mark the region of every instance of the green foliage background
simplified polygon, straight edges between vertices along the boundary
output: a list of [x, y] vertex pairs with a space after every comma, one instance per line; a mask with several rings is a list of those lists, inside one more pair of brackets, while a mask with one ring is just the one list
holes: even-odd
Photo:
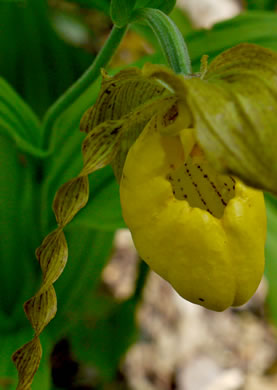
[[[0, 68], [0, 243], [0, 295], [0, 379], [9, 378], [16, 380], [16, 371], [10, 359], [12, 352], [32, 337], [31, 328], [23, 313], [22, 304], [36, 291], [41, 277], [34, 251], [44, 237], [55, 225], [51, 204], [55, 193], [60, 185], [77, 174], [82, 164], [80, 147], [84, 135], [79, 132], [79, 122], [83, 112], [95, 102], [101, 80], [96, 80], [78, 100], [58, 117], [50, 133], [46, 133], [43, 123], [43, 116], [51, 105], [84, 71], [95, 57], [82, 49], [72, 46], [56, 34], [49, 6], [45, 0], [30, 0], [26, 1], [0, 1], [0, 51], [1, 55]], [[50, 372], [49, 355], [55, 343], [65, 336], [70, 341], [74, 354], [79, 361], [91, 364], [98, 369], [102, 382], [112, 381], [115, 377], [119, 363], [125, 352], [138, 335], [135, 323], [135, 310], [140, 299], [146, 271], [143, 263], [140, 268], [136, 291], [128, 300], [119, 303], [98, 291], [101, 272], [111, 256], [115, 230], [125, 226], [121, 216], [118, 189], [110, 167], [97, 172], [90, 178], [92, 191], [88, 205], [79, 214], [66, 230], [70, 253], [67, 267], [55, 285], [59, 304], [57, 316], [42, 335], [44, 357], [34, 382], [33, 389], [46, 390], [53, 389]], [[277, 26], [276, 1], [250, 0], [244, 5], [249, 8], [235, 18], [217, 24], [210, 30], [195, 31], [186, 15], [176, 8], [170, 15], [183, 34], [188, 45], [194, 71], [198, 71], [202, 54], [209, 54], [209, 61], [224, 50], [242, 42], [252, 42], [277, 51]], [[266, 275], [269, 282], [268, 311], [271, 318], [277, 323], [277, 200], [266, 194], [268, 218], [268, 236], [266, 250]], [[155, 63], [165, 63], [157, 42], [148, 28], [137, 24], [131, 27], [144, 36], [155, 48], [155, 54], [141, 59], [136, 65], [141, 66], [147, 61]], [[77, 3], [81, 8], [101, 11], [109, 15], [110, 5], [109, 0], [70, 0], [69, 3]], [[168, 11], [173, 8], [175, 2], [168, 2], [165, 9], [163, 1], [141, 1], [127, 3], [135, 7], [146, 6], [156, 7]], [[132, 11], [132, 6], [126, 14], [118, 13], [118, 2], [113, 1], [111, 17], [119, 25], [123, 25]], [[14, 381], [9, 388], [14, 388]]]

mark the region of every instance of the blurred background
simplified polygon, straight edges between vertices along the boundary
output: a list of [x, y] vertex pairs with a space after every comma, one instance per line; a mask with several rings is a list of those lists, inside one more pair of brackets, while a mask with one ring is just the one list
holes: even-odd
[[[93, 390], [272, 390], [277, 388], [277, 200], [267, 193], [268, 232], [265, 277], [253, 298], [243, 307], [229, 309], [222, 313], [215, 313], [181, 299], [170, 286], [139, 261], [131, 237], [121, 217], [117, 184], [109, 167], [93, 174], [90, 200], [87, 206], [66, 230], [70, 255], [66, 269], [55, 285], [58, 299], [58, 314], [42, 335], [44, 355], [33, 386], [33, 390]], [[109, 16], [109, 0], [0, 0], [0, 77], [7, 82], [2, 88], [0, 103], [5, 110], [0, 121], [0, 171], [0, 270], [0, 389], [9, 390], [16, 388], [16, 371], [11, 362], [10, 356], [19, 346], [30, 339], [32, 331], [21, 306], [37, 289], [41, 276], [34, 252], [44, 236], [56, 226], [50, 204], [58, 187], [77, 173], [82, 163], [80, 148], [83, 137], [78, 128], [81, 115], [96, 99], [100, 84], [99, 78], [80, 99], [62, 115], [49, 133], [40, 135], [47, 145], [51, 145], [51, 154], [43, 155], [26, 149], [22, 140], [5, 132], [5, 112], [12, 126], [17, 129], [12, 114], [28, 128], [33, 120], [38, 125], [49, 107], [89, 66], [106, 40], [112, 26]], [[209, 61], [224, 50], [241, 42], [253, 42], [277, 51], [277, 0], [179, 0], [171, 15], [187, 42], [194, 71], [198, 71], [202, 54], [209, 54]], [[130, 65], [142, 66], [146, 62], [165, 63], [158, 45], [149, 28], [137, 24], [130, 28], [109, 67], [110, 74]], [[32, 110], [22, 119], [17, 109], [26, 103]]]

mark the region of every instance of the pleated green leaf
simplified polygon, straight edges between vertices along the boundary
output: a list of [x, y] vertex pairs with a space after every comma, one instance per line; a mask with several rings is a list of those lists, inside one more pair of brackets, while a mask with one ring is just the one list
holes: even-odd
[[122, 302], [118, 303], [110, 297], [105, 299], [100, 296], [99, 298], [106, 310], [102, 310], [102, 316], [99, 316], [100, 307], [97, 311], [97, 294], [94, 298], [95, 306], [95, 315], [89, 315], [85, 312], [78, 325], [72, 328], [69, 333], [72, 343], [74, 353], [82, 361], [88, 362], [99, 371], [104, 382], [109, 382], [115, 378], [120, 362], [131, 345], [139, 338], [136, 317], [136, 312], [141, 299], [144, 285], [148, 272], [148, 267], [143, 261], [139, 265], [137, 281], [135, 291], [131, 297]]
[[60, 278], [56, 282], [55, 287], [59, 302], [61, 302], [55, 320], [47, 329], [55, 337], [63, 337], [71, 328], [80, 325], [83, 317], [101, 316], [101, 311], [98, 306], [93, 302], [97, 299], [95, 294], [100, 280], [103, 269], [110, 258], [113, 248], [114, 231], [101, 231], [92, 229], [90, 226], [83, 225], [75, 226], [73, 221], [66, 230], [66, 236], [68, 240], [69, 252], [68, 264]]
[[27, 1], [0, 1], [0, 22], [1, 26], [0, 45], [1, 58], [5, 60], [0, 61], [0, 75], [6, 79], [26, 101], [39, 116], [42, 116], [51, 103], [56, 99], [76, 80], [93, 60], [92, 56], [80, 49], [72, 47], [61, 39], [53, 28], [51, 18], [51, 13], [46, 0], [29, 0]]
[[262, 11], [246, 11], [231, 19], [215, 24], [212, 29], [195, 31], [188, 34], [185, 37], [189, 50], [194, 71], [199, 71], [200, 58], [205, 54], [209, 55], [209, 59], [211, 60], [222, 52], [241, 43], [254, 43], [277, 51], [277, 14], [272, 12]]
[[41, 130], [39, 121], [28, 105], [24, 102], [7, 82], [2, 78], [0, 78], [0, 134], [5, 135], [12, 139], [17, 146], [19, 150], [37, 157], [42, 157], [45, 155], [44, 151], [40, 148], [41, 140]]

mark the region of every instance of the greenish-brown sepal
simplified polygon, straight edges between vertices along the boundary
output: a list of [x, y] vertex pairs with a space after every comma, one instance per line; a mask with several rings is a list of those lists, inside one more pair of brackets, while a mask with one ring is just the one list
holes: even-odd
[[187, 98], [187, 103], [193, 115], [197, 138], [207, 157], [217, 170], [233, 174], [241, 178], [249, 185], [277, 193], [277, 161], [276, 157], [277, 143], [277, 54], [267, 49], [251, 44], [241, 44], [219, 55], [211, 64], [203, 80], [195, 78], [184, 81]]

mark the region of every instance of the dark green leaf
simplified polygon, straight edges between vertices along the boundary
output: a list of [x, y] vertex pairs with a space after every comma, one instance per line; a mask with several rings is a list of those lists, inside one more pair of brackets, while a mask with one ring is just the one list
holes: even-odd
[[277, 50], [277, 13], [258, 11], [249, 11], [241, 14], [234, 18], [217, 24], [210, 30], [203, 30], [194, 32], [186, 36], [186, 39], [191, 57], [193, 68], [195, 71], [199, 71], [200, 61], [203, 54], [209, 54], [209, 61], [223, 51], [240, 43], [246, 42], [258, 44], [265, 47]]
[[89, 87], [83, 95], [78, 98], [76, 102], [69, 107], [56, 121], [53, 127], [52, 132], [49, 136], [49, 141], [52, 153], [45, 161], [44, 172], [45, 170], [45, 180], [43, 184], [43, 203], [48, 206], [44, 208], [42, 220], [44, 224], [43, 228], [46, 235], [49, 231], [49, 226], [54, 226], [54, 217], [51, 210], [51, 206], [55, 193], [61, 185], [74, 177], [79, 173], [82, 167], [82, 155], [81, 148], [82, 142], [85, 137], [79, 128], [80, 119], [88, 107], [90, 107], [95, 102], [99, 88], [99, 80]]
[[26, 295], [34, 289], [37, 283], [36, 271], [39, 268], [34, 255], [34, 250], [38, 242], [38, 215], [34, 206], [36, 205], [35, 196], [36, 187], [35, 180], [35, 165], [33, 165], [33, 160], [24, 155], [11, 139], [6, 136], [1, 134], [1, 124], [0, 126], [0, 163], [1, 167], [0, 174], [0, 203], [1, 207], [0, 220], [0, 264], [1, 271], [0, 276], [0, 295], [6, 298], [1, 300], [1, 306], [2, 310], [12, 316], [14, 312], [20, 306], [21, 313], [20, 318], [24, 317], [22, 310], [22, 303], [27, 297]]
[[275, 0], [245, 0], [246, 5], [248, 9], [255, 10], [272, 10], [276, 9], [277, 1]]
[[[148, 267], [142, 260], [139, 265], [137, 282], [134, 294], [124, 302], [118, 303], [110, 298], [110, 300], [102, 298], [98, 295], [94, 296], [94, 314], [89, 315], [84, 312], [81, 320], [74, 329], [71, 330], [70, 334], [74, 352], [81, 361], [88, 362], [97, 368], [105, 381], [109, 381], [114, 378], [119, 366], [120, 362], [127, 350], [136, 340], [138, 336], [138, 331], [136, 321], [136, 311], [141, 298], [146, 278], [148, 274]], [[105, 306], [105, 312], [100, 317], [97, 313], [99, 312], [99, 305], [96, 304], [100, 297], [101, 307]]]
[[136, 0], [111, 0], [111, 2], [110, 15], [113, 22], [116, 26], [120, 28], [126, 26], [129, 22], [132, 12], [133, 9], [135, 5]]
[[[0, 174], [0, 203], [1, 207], [0, 220], [0, 233], [2, 238], [0, 242], [0, 260], [1, 264], [0, 285], [1, 294], [6, 297], [1, 302], [1, 309], [8, 314], [12, 321], [10, 329], [17, 326], [26, 319], [22, 311], [22, 303], [34, 289], [37, 284], [37, 278], [38, 264], [35, 259], [34, 251], [39, 241], [39, 227], [38, 214], [36, 208], [37, 175], [39, 164], [33, 157], [41, 157], [45, 154], [40, 147], [40, 137], [41, 131], [39, 123], [36, 117], [27, 105], [4, 80], [0, 78], [0, 163], [1, 167]], [[6, 325], [1, 323], [0, 328]], [[28, 276], [22, 279], [22, 275]]]
[[102, 232], [94, 230], [90, 228], [76, 227], [69, 225], [66, 232], [66, 235], [69, 247], [69, 257], [67, 265], [62, 275], [55, 284], [58, 300], [61, 304], [55, 319], [48, 327], [55, 336], [65, 332], [67, 328], [75, 325], [86, 312], [89, 315], [94, 312], [92, 305], [92, 299], [104, 268], [111, 254], [113, 244], [114, 232]]
[[90, 55], [79, 49], [71, 47], [58, 37], [51, 24], [49, 17], [49, 9], [45, 0], [27, 0], [22, 7], [22, 1], [0, 1], [0, 23], [2, 27], [0, 37], [0, 47], [1, 57], [6, 60], [0, 62], [0, 76], [3, 76], [24, 98], [36, 112], [42, 115], [48, 107], [86, 68], [90, 63], [92, 59]]
[[108, 0], [67, 0], [68, 2], [72, 2], [77, 4], [81, 6], [82, 7], [89, 9], [96, 9], [103, 12], [107, 15], [109, 15], [110, 7], [110, 1]]
[[168, 1], [162, 0], [136, 0], [136, 4], [135, 8], [152, 8], [159, 9], [165, 13], [168, 14], [171, 12], [174, 7], [176, 3], [176, 0], [166, 0]]
[[130, 345], [137, 339], [137, 330], [135, 322], [135, 317], [136, 303], [132, 298], [118, 305], [115, 309], [113, 313], [106, 318], [102, 318], [97, 321], [86, 321], [80, 326], [81, 324], [72, 331], [71, 338], [74, 352], [79, 359], [96, 367], [99, 371], [104, 380], [109, 381], [114, 378], [120, 361]]
[[0, 78], [0, 133], [9, 136], [16, 143], [18, 148], [22, 151], [27, 152], [35, 156], [42, 157], [45, 153], [40, 149], [41, 139], [41, 128], [37, 118], [28, 106], [9, 85], [4, 79]]

